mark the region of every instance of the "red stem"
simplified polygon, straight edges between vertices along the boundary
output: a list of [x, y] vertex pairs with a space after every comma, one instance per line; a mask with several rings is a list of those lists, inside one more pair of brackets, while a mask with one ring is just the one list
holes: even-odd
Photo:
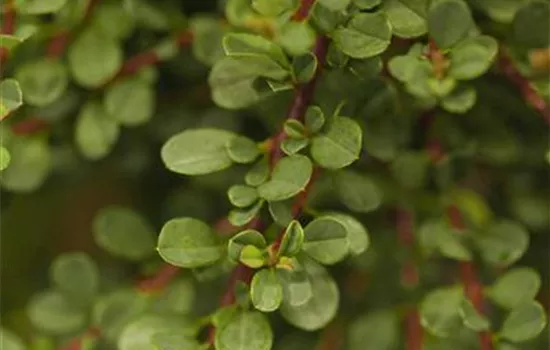
[[155, 275], [150, 278], [143, 280], [137, 284], [136, 289], [142, 292], [147, 293], [154, 293], [158, 292], [162, 290], [173, 281], [176, 276], [181, 272], [181, 269], [175, 266], [165, 263], [156, 273]]
[[32, 117], [25, 120], [23, 120], [11, 125], [12, 132], [17, 135], [21, 136], [34, 134], [48, 129], [50, 125], [47, 121], [33, 117]]
[[298, 8], [293, 15], [292, 18], [293, 21], [300, 22], [306, 20], [309, 16], [311, 9], [315, 2], [315, 0], [302, 0]]
[[64, 53], [69, 42], [70, 38], [70, 31], [63, 30], [58, 33], [51, 39], [47, 45], [46, 50], [46, 56], [50, 58], [57, 58], [61, 57]]
[[[404, 322], [406, 337], [406, 341], [405, 345], [407, 350], [422, 350], [423, 346], [423, 329], [421, 325], [418, 310], [413, 306], [406, 314]], [[402, 246], [406, 248], [409, 252], [413, 250], [413, 246], [415, 241], [414, 232], [414, 220], [412, 212], [406, 209], [398, 208], [396, 212], [396, 228], [399, 240]], [[418, 286], [419, 282], [419, 278], [418, 267], [413, 258], [409, 257], [403, 264], [401, 270], [401, 281], [402, 285], [411, 288]]]
[[[3, 21], [2, 25], [0, 29], [0, 33], [3, 34], [10, 35], [14, 33], [16, 20], [16, 16], [15, 9], [13, 5], [13, 0], [7, 0], [4, 5], [5, 9], [5, 12], [3, 17]], [[0, 69], [3, 67], [8, 57], [8, 50], [5, 48], [0, 48]]]
[[520, 73], [516, 68], [510, 57], [501, 49], [499, 53], [499, 65], [506, 77], [518, 87], [523, 97], [543, 118], [547, 124], [550, 124], [550, 105], [544, 99], [535, 89], [531, 82]]
[[[470, 300], [477, 311], [482, 315], [486, 314], [484, 297], [483, 296], [483, 287], [478, 277], [475, 265], [471, 262], [466, 261], [464, 262], [460, 262], [459, 266], [461, 279], [466, 297]], [[451, 223], [454, 228], [463, 231], [466, 226], [462, 218], [460, 211], [456, 206], [453, 205], [448, 208], [447, 214]], [[490, 331], [481, 331], [479, 334], [479, 340], [480, 350], [493, 350], [492, 337]]]

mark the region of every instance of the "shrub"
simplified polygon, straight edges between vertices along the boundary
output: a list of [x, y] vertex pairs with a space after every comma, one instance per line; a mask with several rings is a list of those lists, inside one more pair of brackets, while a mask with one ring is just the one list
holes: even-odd
[[6, 0], [2, 6], [0, 107], [2, 138], [0, 153], [2, 197], [2, 350], [128, 350], [411, 349], [544, 349], [547, 336], [549, 200], [548, 165], [550, 2], [543, 0], [211, 0]]

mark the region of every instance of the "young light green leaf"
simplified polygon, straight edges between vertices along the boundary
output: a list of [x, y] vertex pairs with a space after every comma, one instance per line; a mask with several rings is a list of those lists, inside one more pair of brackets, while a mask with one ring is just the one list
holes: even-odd
[[523, 256], [529, 244], [529, 236], [527, 231], [518, 223], [507, 220], [503, 220], [495, 223], [486, 229], [488, 230], [482, 233], [476, 238], [475, 242], [479, 249], [482, 257], [486, 262], [494, 266], [498, 266], [502, 267], [510, 265]]
[[75, 138], [79, 151], [87, 158], [91, 160], [98, 160], [108, 155], [114, 147], [119, 136], [120, 128], [114, 119], [106, 113], [102, 105], [92, 101], [84, 105], [78, 116], [75, 132]]
[[170, 170], [177, 173], [187, 175], [201, 175], [216, 172], [225, 169], [231, 165], [232, 161], [226, 151], [226, 146], [230, 140], [236, 136], [234, 133], [219, 129], [190, 129], [182, 132], [171, 137], [163, 146], [161, 152], [162, 159], [166, 167]]
[[311, 154], [313, 158], [321, 167], [329, 169], [338, 169], [349, 165], [359, 158], [362, 144], [362, 132], [360, 126], [353, 120], [346, 117], [336, 116], [328, 126], [326, 131], [315, 136], [311, 142]]
[[251, 300], [255, 308], [263, 312], [272, 312], [279, 308], [283, 297], [283, 290], [279, 278], [274, 269], [262, 269], [254, 274], [254, 276], [251, 282], [250, 293]]
[[273, 342], [273, 334], [269, 323], [265, 315], [259, 312], [245, 311], [240, 311], [235, 313], [231, 319], [227, 321], [223, 327], [216, 329], [215, 345], [216, 349], [223, 350], [271, 350]]
[[26, 350], [26, 347], [21, 338], [14, 333], [4, 328], [0, 328], [0, 348], [3, 350]]
[[311, 50], [315, 42], [316, 34], [314, 30], [307, 21], [289, 21], [281, 27], [276, 38], [277, 42], [290, 54], [294, 56], [305, 55]]
[[252, 7], [259, 13], [268, 16], [276, 16], [280, 14], [285, 11], [291, 10], [295, 4], [293, 0], [252, 0]]
[[391, 26], [385, 14], [381, 12], [376, 12], [372, 13], [358, 13], [353, 16], [351, 20], [346, 26], [340, 27], [333, 32], [333, 39], [336, 45], [346, 54], [354, 58], [365, 58], [375, 56], [385, 51], [390, 44], [391, 36]]
[[25, 14], [34, 15], [38, 15], [50, 13], [59, 11], [65, 4], [69, 0], [28, 0], [24, 1], [15, 2], [18, 7], [18, 10]]
[[249, 267], [253, 269], [258, 269], [267, 264], [265, 251], [260, 249], [254, 245], [245, 245], [240, 251], [239, 260], [242, 264]]
[[349, 253], [349, 243], [347, 239], [347, 231], [345, 226], [338, 219], [328, 216], [324, 216], [314, 220], [307, 225], [304, 230], [304, 237], [303, 250], [310, 256], [317, 261], [323, 264], [328, 265], [334, 264], [342, 260]]
[[10, 145], [11, 158], [9, 167], [4, 170], [0, 179], [2, 186], [9, 191], [29, 193], [40, 187], [45, 181], [50, 172], [52, 157], [50, 148], [43, 137], [37, 137], [16, 138]]
[[459, 313], [463, 321], [465, 326], [473, 330], [478, 332], [490, 329], [490, 324], [486, 317], [478, 312], [470, 300], [464, 298], [460, 306]]
[[459, 312], [463, 298], [463, 292], [462, 288], [458, 286], [441, 288], [432, 291], [425, 297], [420, 306], [420, 317], [422, 326], [427, 329], [430, 333], [440, 337], [447, 337], [461, 326], [462, 322]]
[[99, 290], [99, 271], [94, 261], [87, 255], [83, 253], [67, 253], [57, 257], [50, 267], [50, 278], [55, 286], [63, 295], [66, 299], [72, 302], [76, 305], [83, 306], [87, 306], [94, 298]]
[[288, 323], [306, 331], [314, 331], [325, 327], [336, 315], [340, 299], [338, 287], [336, 283], [323, 267], [312, 261], [306, 260], [304, 265], [312, 294], [310, 297], [306, 292], [302, 295], [306, 301], [299, 303], [291, 303], [296, 300], [286, 298], [286, 294], [280, 309], [281, 314]]
[[253, 187], [248, 186], [244, 185], [234, 185], [227, 192], [229, 200], [232, 204], [238, 207], [243, 208], [247, 207], [251, 205], [258, 199], [258, 195], [257, 190]]
[[28, 316], [33, 325], [41, 331], [54, 335], [58, 335], [67, 334], [78, 330], [85, 326], [86, 318], [85, 312], [69, 303], [59, 292], [53, 291], [45, 291], [32, 298], [27, 310]]
[[155, 105], [155, 95], [153, 89], [149, 84], [142, 80], [134, 78], [120, 81], [115, 83], [107, 89], [104, 99], [104, 107], [107, 113], [122, 125], [129, 126], [137, 126], [146, 123], [152, 118]]
[[292, 220], [288, 225], [282, 238], [278, 252], [278, 256], [288, 256], [288, 257], [296, 255], [301, 250], [304, 240], [304, 231], [302, 227], [298, 221]]
[[438, 47], [442, 49], [447, 49], [455, 45], [460, 41], [465, 38], [468, 34], [475, 26], [470, 9], [466, 3], [462, 0], [443, 0], [432, 3], [428, 12], [428, 29], [430, 37], [434, 40]]
[[305, 127], [309, 133], [314, 134], [321, 130], [325, 123], [325, 117], [323, 112], [320, 107], [316, 106], [309, 106], [306, 111], [304, 119], [305, 119]]
[[11, 160], [11, 157], [9, 152], [5, 147], [1, 146], [0, 147], [0, 171], [2, 171], [6, 169], [8, 167]]
[[291, 156], [298, 153], [309, 145], [309, 139], [304, 138], [302, 139], [286, 139], [281, 142], [281, 149], [286, 155]]
[[451, 58], [448, 73], [451, 77], [461, 80], [468, 80], [476, 78], [487, 72], [493, 63], [498, 53], [498, 43], [493, 37], [483, 35], [466, 39], [462, 41], [453, 48], [450, 53]]
[[380, 205], [382, 201], [381, 192], [373, 181], [368, 177], [353, 171], [345, 170], [335, 173], [334, 180], [336, 191], [340, 199], [346, 207], [353, 211], [366, 213], [377, 209]]
[[93, 28], [88, 28], [79, 35], [69, 48], [68, 55], [69, 66], [74, 79], [81, 85], [87, 88], [96, 88], [101, 86], [114, 76], [123, 63], [123, 53], [117, 41], [98, 30]]
[[241, 251], [245, 246], [250, 245], [263, 249], [267, 247], [267, 243], [264, 236], [259, 232], [252, 229], [248, 229], [237, 234], [230, 239], [228, 243], [228, 247], [227, 252], [228, 258], [235, 262], [239, 260], [241, 253]]
[[20, 86], [16, 80], [12, 79], [6, 79], [1, 81], [0, 86], [0, 120], [4, 119], [7, 115], [21, 106], [23, 98]]
[[426, 21], [429, 0], [388, 0], [383, 2], [383, 9], [387, 15], [392, 27], [392, 33], [398, 37], [407, 38], [411, 38], [420, 36], [426, 33], [427, 29], [427, 19]]
[[42, 60], [32, 61], [24, 64], [17, 69], [15, 76], [21, 87], [23, 94], [23, 98], [26, 103], [37, 106], [44, 106], [58, 99], [66, 90], [68, 83], [68, 74], [64, 65], [60, 61], [49, 59], [40, 59]]
[[287, 57], [279, 46], [271, 41], [261, 36], [252, 34], [242, 33], [228, 33], [223, 39], [223, 47], [227, 55], [235, 57], [260, 56], [265, 56], [275, 61], [282, 67], [291, 67]]
[[520, 305], [514, 308], [507, 316], [503, 324], [499, 334], [501, 338], [516, 342], [522, 342], [530, 340], [538, 336], [544, 328], [547, 322], [546, 315], [542, 306], [537, 301], [532, 301]]
[[354, 255], [359, 255], [366, 251], [370, 244], [370, 239], [368, 235], [367, 229], [362, 225], [360, 221], [349, 215], [341, 213], [329, 212], [325, 214], [334, 218], [342, 223], [345, 227], [347, 232], [347, 236], [348, 244], [350, 252]]
[[260, 155], [260, 151], [257, 144], [252, 140], [246, 137], [240, 135], [230, 139], [227, 144], [226, 147], [229, 158], [237, 163], [244, 164], [251, 163]]
[[304, 189], [309, 181], [312, 174], [313, 168], [311, 161], [308, 157], [300, 155], [293, 155], [282, 159], [277, 163], [269, 180], [258, 187], [259, 196], [269, 201], [281, 201], [292, 197]]
[[155, 244], [155, 238], [154, 230], [146, 220], [131, 209], [117, 206], [110, 206], [100, 210], [93, 220], [93, 230], [95, 241], [101, 248], [118, 257], [133, 261], [139, 261], [151, 256], [154, 252]]
[[187, 268], [196, 268], [211, 265], [222, 257], [223, 252], [223, 248], [218, 241], [217, 236], [208, 225], [201, 221], [193, 218], [176, 218], [168, 221], [163, 227], [159, 236], [157, 249], [161, 257], [167, 262], [176, 266]]
[[500, 276], [490, 288], [488, 295], [494, 302], [503, 307], [509, 309], [513, 309], [522, 304], [527, 303], [533, 300], [537, 294], [541, 286], [541, 280], [539, 275], [533, 268], [520, 267], [511, 270]]

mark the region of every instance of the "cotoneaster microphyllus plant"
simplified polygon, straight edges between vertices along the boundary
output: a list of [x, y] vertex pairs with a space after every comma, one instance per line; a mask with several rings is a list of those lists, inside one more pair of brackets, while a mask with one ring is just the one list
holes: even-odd
[[548, 345], [550, 199], [548, 127], [550, 123], [550, 1], [539, 0], [3, 0], [1, 7], [0, 49], [1, 207], [1, 350], [26, 350], [544, 350]]

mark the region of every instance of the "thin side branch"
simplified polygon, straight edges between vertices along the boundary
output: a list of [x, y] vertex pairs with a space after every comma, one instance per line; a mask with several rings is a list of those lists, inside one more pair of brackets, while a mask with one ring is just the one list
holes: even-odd
[[[10, 35], [14, 33], [15, 29], [16, 19], [16, 15], [13, 0], [7, 0], [4, 6], [4, 11], [3, 22], [0, 29], [0, 34]], [[5, 48], [0, 48], [0, 69], [2, 69], [8, 57], [8, 50]]]

